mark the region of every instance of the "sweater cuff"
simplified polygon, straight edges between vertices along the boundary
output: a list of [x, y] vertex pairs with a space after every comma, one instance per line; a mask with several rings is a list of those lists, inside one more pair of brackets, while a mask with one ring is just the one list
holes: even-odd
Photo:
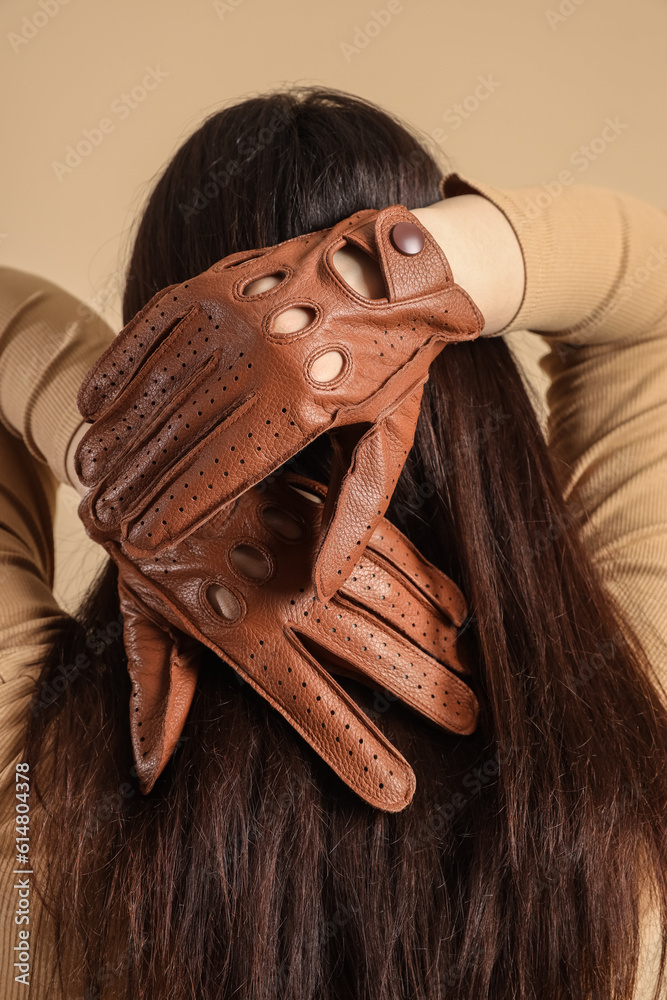
[[[635, 340], [642, 332], [636, 330], [636, 294], [642, 295], [642, 313], [647, 315], [647, 330], [664, 307], [664, 279], [651, 273], [659, 270], [665, 255], [661, 243], [667, 238], [665, 213], [661, 209], [626, 194], [604, 188], [578, 184], [568, 186], [555, 182], [549, 185], [506, 190], [453, 173], [444, 177], [440, 185], [443, 198], [472, 193], [486, 197], [504, 214], [516, 234], [524, 260], [526, 280], [523, 299], [517, 314], [497, 335], [523, 328], [576, 346], [591, 342], [601, 343], [625, 337], [631, 329]], [[643, 266], [649, 276], [637, 290], [632, 274]]]
[[89, 369], [114, 338], [111, 328], [79, 300], [45, 279], [13, 269], [1, 269], [0, 274], [0, 421], [14, 435], [22, 439], [29, 452], [36, 460], [46, 463], [61, 483], [69, 483], [66, 468], [66, 458], [69, 442], [82, 420], [76, 404], [78, 390]]

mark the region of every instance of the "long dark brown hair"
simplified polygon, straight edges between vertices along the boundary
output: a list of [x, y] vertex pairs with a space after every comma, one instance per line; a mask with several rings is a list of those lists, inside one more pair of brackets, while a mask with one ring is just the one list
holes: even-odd
[[[385, 693], [341, 680], [415, 767], [418, 785], [414, 802], [398, 815], [374, 811], [349, 791], [285, 722], [222, 662], [207, 654], [192, 708], [175, 756], [149, 796], [139, 794], [131, 754], [128, 704], [130, 696], [114, 566], [108, 563], [45, 662], [31, 712], [25, 751], [39, 789], [42, 819], [33, 833], [43, 893], [58, 931], [60, 971], [70, 994], [164, 1000], [516, 1000], [628, 1000], [637, 972], [640, 894], [652, 883], [663, 926], [667, 925], [667, 716], [641, 645], [608, 593], [579, 536], [580, 511], [568, 508], [531, 399], [503, 337], [449, 346], [433, 364], [415, 441], [388, 515], [465, 592], [472, 612], [465, 626], [479, 673], [481, 724], [473, 738], [439, 732]], [[161, 287], [186, 279], [231, 252], [267, 245], [331, 225], [358, 210], [401, 203], [412, 209], [438, 201], [442, 169], [415, 133], [370, 103], [343, 93], [311, 88], [254, 97], [214, 114], [182, 145], [154, 187], [137, 231], [124, 296], [125, 322]], [[291, 467], [313, 476], [326, 477], [328, 445], [320, 438]]]

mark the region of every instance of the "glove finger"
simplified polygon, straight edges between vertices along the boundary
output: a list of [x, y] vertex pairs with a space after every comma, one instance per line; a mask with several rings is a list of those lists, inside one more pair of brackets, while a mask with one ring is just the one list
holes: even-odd
[[[466, 618], [467, 612], [465, 601], [458, 587], [444, 574], [421, 558], [419, 553], [396, 531], [396, 537], [386, 545], [389, 559], [368, 547], [338, 594], [366, 607], [421, 648], [425, 652], [458, 671], [468, 673], [470, 668], [457, 647], [458, 628]], [[378, 534], [388, 535], [385, 529], [388, 522], [383, 521], [374, 534], [371, 544]]]
[[[324, 411], [319, 412], [323, 424], [317, 429], [302, 425], [287, 401], [282, 413], [273, 411], [269, 419], [261, 410], [261, 398], [256, 394], [245, 400], [185, 454], [176, 465], [164, 474], [144, 503], [126, 515], [125, 540], [126, 551], [133, 555], [158, 551], [181, 540], [216, 514], [218, 510], [269, 476], [325, 430], [331, 419]], [[268, 443], [261, 431], [268, 431], [274, 434], [274, 443]], [[115, 494], [107, 490], [104, 494], [106, 503]], [[260, 423], [260, 432], [248, 429]]]
[[393, 567], [394, 571], [411, 580], [412, 584], [454, 622], [457, 627], [461, 626], [468, 615], [467, 601], [458, 586], [450, 578], [431, 563], [427, 561], [417, 548], [389, 521], [383, 520], [374, 533], [369, 543], [367, 554], [369, 558], [375, 558], [373, 553], [377, 554]]
[[[182, 310], [165, 309], [160, 305], [174, 300], [168, 296], [179, 285], [175, 284], [158, 291], [120, 332], [91, 368], [81, 384], [77, 398], [77, 406], [85, 420], [92, 421], [111, 404], [153, 349], [155, 344], [161, 337], [165, 329]], [[169, 317], [166, 321], [159, 313], [164, 313]], [[155, 322], [155, 316], [160, 316], [160, 322]]]
[[314, 569], [314, 581], [318, 597], [325, 602], [345, 582], [385, 513], [413, 441], [423, 390], [423, 384], [411, 390], [390, 413], [379, 419], [363, 436], [354, 449], [350, 465], [342, 477], [339, 490], [335, 489], [344, 457], [339, 452], [324, 510], [324, 530]]
[[415, 710], [439, 726], [461, 735], [474, 733], [478, 719], [478, 702], [471, 688], [443, 665], [398, 632], [361, 608], [349, 603], [338, 594], [330, 602], [318, 608], [316, 616], [299, 625], [299, 631], [321, 646], [326, 642], [326, 656], [337, 656], [342, 663], [353, 667], [359, 680], [370, 681], [390, 691]]
[[[125, 536], [133, 554], [149, 553], [184, 537], [226, 504], [280, 467], [329, 426], [333, 418], [324, 408], [311, 408], [305, 417], [298, 414], [295, 402], [288, 397], [260, 414], [262, 396], [242, 382], [226, 384], [229, 366], [221, 362], [221, 352], [217, 349], [192, 378], [169, 402], [169, 407], [157, 420], [152, 416], [143, 436], [121, 415], [127, 411], [125, 393], [111, 410], [88, 431], [78, 446], [75, 464], [83, 481], [98, 484], [89, 509], [99, 528], [109, 532], [125, 521]], [[134, 434], [130, 450], [124, 458], [113, 451], [113, 440], [126, 432]], [[169, 519], [163, 515], [169, 504]], [[174, 345], [167, 341], [171, 354]]]
[[[99, 390], [98, 395], [107, 396], [110, 383], [114, 388], [114, 400], [105, 399], [93, 427], [83, 439], [75, 457], [75, 469], [84, 486], [92, 486], [120, 461], [131, 447], [133, 458], [142, 436], [150, 435], [157, 422], [164, 426], [166, 417], [160, 417], [165, 410], [169, 417], [179, 405], [190, 404], [186, 412], [186, 420], [192, 413], [191, 401], [187, 397], [201, 387], [204, 380], [211, 376], [210, 391], [214, 388], [213, 371], [219, 362], [220, 350], [213, 359], [207, 356], [203, 365], [200, 359], [205, 356], [187, 348], [179, 350], [181, 343], [192, 339], [192, 331], [201, 329], [205, 312], [198, 306], [194, 306], [174, 323], [166, 324], [154, 337], [151, 356], [139, 367], [134, 356], [126, 358], [125, 382], [122, 392], [117, 388], [118, 375], [113, 375], [115, 360], [103, 366], [98, 363], [96, 377], [89, 380], [88, 392]], [[206, 417], [210, 422], [216, 413], [206, 406]]]
[[123, 585], [119, 584], [120, 606], [123, 616], [124, 640], [128, 661], [128, 669], [133, 688], [130, 700], [130, 725], [134, 758], [141, 791], [145, 794], [149, 792], [169, 760], [181, 734], [194, 694], [198, 672], [199, 656], [197, 646], [189, 636], [177, 633], [167, 625], [163, 628], [147, 617], [133, 596]]
[[369, 804], [386, 811], [400, 811], [411, 802], [416, 784], [414, 773], [405, 759], [361, 710], [353, 700], [306, 649], [288, 625], [277, 641], [257, 648], [253, 659], [248, 656], [249, 645], [244, 649], [236, 648], [236, 656], [222, 637], [217, 650], [262, 697], [278, 710], [340, 778]]
[[[232, 436], [235, 423], [241, 421], [243, 426], [238, 433], [246, 441], [245, 418], [258, 400], [253, 396], [240, 400], [215, 415], [219, 423], [199, 447], [185, 454], [174, 453], [178, 460], [174, 463], [170, 446], [172, 437], [181, 437], [172, 428], [181, 426], [184, 409], [176, 409], [165, 416], [159, 428], [150, 430], [146, 438], [129, 457], [110, 470], [89, 495], [89, 513], [99, 529], [107, 531], [115, 529], [122, 523], [130, 526], [138, 522], [137, 535], [145, 538], [145, 548], [152, 549], [158, 542], [157, 535], [152, 542], [152, 528], [163, 529], [164, 511], [171, 502], [169, 526], [182, 522], [189, 526], [199, 509], [193, 498], [192, 485], [207, 489], [209, 494], [201, 496], [201, 504], [206, 499], [210, 505], [220, 506], [232, 491], [224, 474], [217, 477], [215, 457], [225, 452], [219, 438]], [[206, 441], [217, 444], [217, 455], [200, 464], [200, 468], [194, 473], [192, 467]], [[191, 470], [192, 475], [182, 474], [181, 491], [177, 494], [169, 487], [183, 469]], [[88, 437], [96, 432], [94, 426], [81, 441], [79, 450], [86, 448]], [[172, 502], [177, 500], [184, 510], [177, 510]], [[207, 482], [203, 487], [204, 469], [208, 471]], [[160, 542], [168, 537], [165, 530], [160, 536]], [[163, 500], [156, 506], [156, 498]]]

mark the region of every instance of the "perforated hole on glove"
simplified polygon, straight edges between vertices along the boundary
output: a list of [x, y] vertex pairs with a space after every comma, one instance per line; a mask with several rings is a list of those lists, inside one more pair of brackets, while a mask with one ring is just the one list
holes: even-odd
[[241, 294], [247, 297], [260, 295], [271, 290], [284, 281], [287, 276], [286, 272], [280, 272], [278, 273], [264, 276], [259, 278], [251, 279], [240, 287]]
[[310, 330], [318, 318], [318, 313], [316, 309], [310, 306], [302, 306], [294, 305], [274, 315], [270, 321], [269, 328], [273, 334], [296, 334]]
[[389, 296], [377, 261], [364, 251], [348, 242], [343, 247], [335, 252], [332, 259], [333, 267], [342, 281], [354, 291], [370, 299], [384, 299]]
[[305, 498], [316, 504], [323, 504], [323, 498], [301, 487], [296, 486], [294, 483], [287, 483], [288, 487]]
[[241, 606], [235, 595], [227, 588], [219, 584], [211, 584], [207, 589], [207, 597], [213, 608], [224, 619], [231, 622], [235, 621], [240, 617], [241, 611]]
[[267, 506], [261, 512], [261, 516], [270, 529], [274, 531], [282, 540], [295, 541], [304, 537], [304, 527], [294, 516], [279, 508], [274, 506]]
[[241, 543], [233, 548], [230, 553], [230, 559], [237, 571], [243, 576], [252, 580], [266, 581], [272, 573], [272, 561], [267, 554], [254, 546], [246, 543]]

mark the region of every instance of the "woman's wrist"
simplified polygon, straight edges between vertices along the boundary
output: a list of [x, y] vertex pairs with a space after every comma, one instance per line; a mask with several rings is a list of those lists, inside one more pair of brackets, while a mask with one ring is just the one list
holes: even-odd
[[86, 495], [87, 488], [81, 484], [76, 474], [74, 466], [74, 456], [79, 442], [90, 427], [89, 423], [82, 421], [75, 431], [68, 445], [66, 456], [66, 471], [70, 483], [80, 496]]
[[485, 321], [483, 336], [497, 334], [506, 329], [518, 312], [523, 298], [525, 283], [525, 272], [522, 252], [514, 230], [503, 213], [486, 198], [475, 194], [465, 194], [449, 198], [412, 212], [440, 245], [450, 265], [454, 279], [469, 295], [484, 315]]

